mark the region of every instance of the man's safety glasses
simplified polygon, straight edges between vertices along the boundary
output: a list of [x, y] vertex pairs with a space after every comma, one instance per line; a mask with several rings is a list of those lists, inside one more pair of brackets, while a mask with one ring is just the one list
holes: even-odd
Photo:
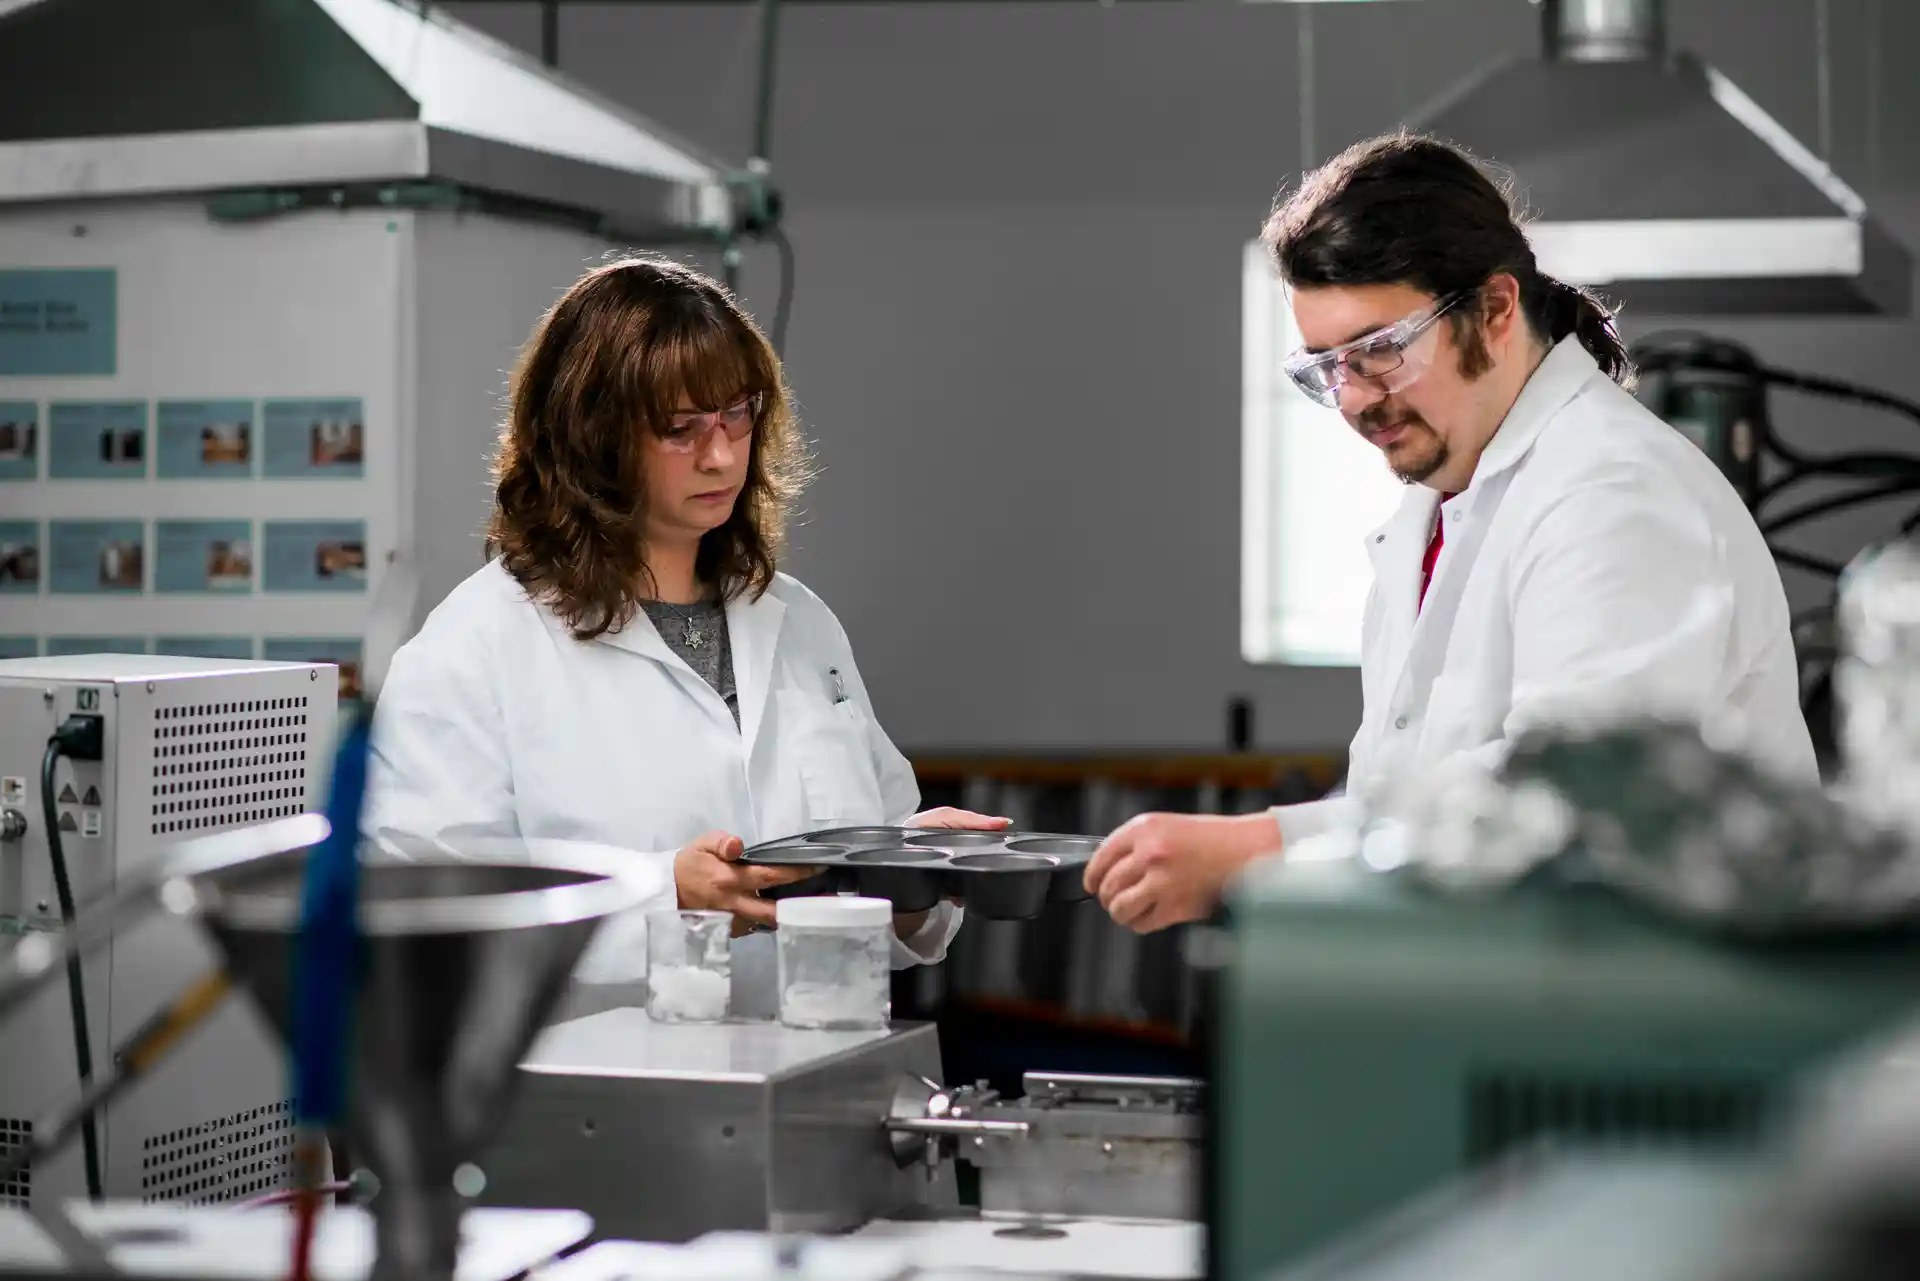
[[657, 434], [664, 448], [674, 452], [691, 453], [704, 447], [715, 427], [723, 428], [729, 440], [737, 443], [747, 437], [756, 425], [762, 401], [761, 395], [757, 393], [727, 408], [716, 411], [674, 413], [666, 429]]
[[1372, 389], [1389, 394], [1405, 389], [1420, 378], [1431, 363], [1434, 343], [1420, 341], [1440, 318], [1475, 293], [1463, 290], [1439, 301], [1436, 305], [1338, 347], [1319, 352], [1299, 351], [1288, 357], [1283, 366], [1290, 379], [1308, 396], [1325, 407], [1338, 408], [1340, 387], [1356, 379]]

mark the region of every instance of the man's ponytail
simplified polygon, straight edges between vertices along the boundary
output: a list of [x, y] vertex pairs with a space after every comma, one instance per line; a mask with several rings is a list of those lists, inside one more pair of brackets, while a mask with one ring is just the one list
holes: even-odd
[[1544, 294], [1543, 330], [1550, 345], [1572, 334], [1613, 381], [1630, 387], [1633, 380], [1633, 368], [1626, 345], [1620, 336], [1611, 310], [1595, 295], [1586, 289], [1560, 281], [1543, 273], [1538, 273], [1538, 280]]

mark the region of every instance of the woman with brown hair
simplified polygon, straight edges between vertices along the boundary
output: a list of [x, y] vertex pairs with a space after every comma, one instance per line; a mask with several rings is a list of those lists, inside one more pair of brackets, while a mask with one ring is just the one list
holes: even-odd
[[[786, 518], [808, 475], [805, 447], [777, 356], [756, 325], [715, 281], [671, 261], [635, 258], [591, 270], [541, 320], [522, 354], [495, 460], [495, 503], [488, 531], [489, 562], [448, 595], [393, 660], [376, 707], [368, 830], [431, 840], [451, 833], [589, 841], [647, 852], [670, 867], [679, 906], [732, 912], [739, 931], [772, 924], [773, 904], [758, 895], [806, 872], [739, 865], [744, 846], [814, 830], [868, 824], [1001, 828], [1007, 821], [948, 809], [915, 814], [920, 796], [911, 768], [878, 725], [843, 629], [823, 601], [777, 568]], [[896, 918], [895, 966], [940, 960], [959, 921], [958, 908]], [[736, 943], [736, 1012], [765, 1012], [772, 985], [739, 974], [770, 968], [768, 939]]]

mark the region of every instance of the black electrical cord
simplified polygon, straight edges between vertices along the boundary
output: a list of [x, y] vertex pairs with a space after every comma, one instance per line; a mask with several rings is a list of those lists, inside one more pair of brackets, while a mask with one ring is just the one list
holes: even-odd
[[767, 232], [766, 237], [775, 247], [779, 260], [780, 283], [772, 325], [771, 340], [776, 352], [784, 359], [786, 354], [786, 338], [793, 302], [795, 275], [794, 251], [790, 241], [781, 228], [775, 227]]
[[1785, 548], [1769, 545], [1769, 551], [1777, 562], [1783, 566], [1800, 569], [1805, 572], [1837, 579], [1844, 570], [1844, 566], [1839, 563], [1793, 551]]
[[1806, 459], [1758, 489], [1754, 499], [1755, 507], [1778, 496], [1785, 490], [1806, 480], [1818, 477], [1841, 477], [1865, 479], [1891, 477], [1920, 481], [1920, 456], [1870, 453], [1858, 453]]
[[1769, 537], [1795, 525], [1861, 504], [1920, 492], [1920, 471], [1911, 475], [1806, 503], [1761, 522], [1760, 527], [1763, 534]]
[[[50, 860], [63, 924], [70, 933], [76, 928], [77, 913], [62, 842], [54, 785], [57, 763], [65, 749], [64, 727], [48, 741], [41, 767], [41, 798]], [[81, 959], [77, 951], [70, 952], [66, 963], [76, 1065], [82, 1091], [92, 1088], [92, 1055]], [[97, 1203], [104, 1198], [97, 1131], [94, 1117], [89, 1113], [81, 1123], [86, 1185], [89, 1198]]]
[[1767, 381], [1772, 384], [1861, 405], [1889, 410], [1920, 422], [1920, 404], [1895, 394], [1844, 381], [1797, 373], [1766, 367], [1762, 372]]

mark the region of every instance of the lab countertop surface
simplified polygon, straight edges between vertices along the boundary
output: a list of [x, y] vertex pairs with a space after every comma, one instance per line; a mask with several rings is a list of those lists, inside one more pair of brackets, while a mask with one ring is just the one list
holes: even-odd
[[1203, 1229], [1200, 1224], [1077, 1220], [1056, 1224], [1061, 1236], [1041, 1239], [1008, 1238], [999, 1234], [1017, 1224], [975, 1219], [912, 1221], [880, 1220], [844, 1237], [795, 1240], [789, 1269], [783, 1270], [779, 1239], [759, 1233], [716, 1233], [679, 1246], [626, 1241], [603, 1242], [539, 1270], [533, 1281], [901, 1281], [1043, 1281], [1068, 1278], [1107, 1281], [1191, 1281], [1203, 1275]]
[[[288, 1209], [112, 1202], [96, 1205], [74, 1200], [66, 1205], [67, 1220], [119, 1271], [138, 1276], [279, 1281], [290, 1273], [292, 1222]], [[464, 1215], [455, 1281], [508, 1281], [585, 1240], [593, 1229], [588, 1215], [572, 1210], [474, 1209]], [[318, 1218], [311, 1271], [317, 1281], [359, 1281], [369, 1275], [374, 1257], [374, 1226], [367, 1210], [335, 1207]], [[0, 1271], [58, 1273], [72, 1270], [64, 1250], [22, 1209], [0, 1206]]]
[[697, 1076], [706, 1079], [763, 1082], [890, 1037], [930, 1033], [930, 1025], [906, 1024], [887, 1030], [842, 1032], [799, 1030], [768, 1021], [739, 1020], [716, 1024], [672, 1024], [655, 1022], [642, 1010], [622, 1007], [549, 1027], [542, 1033], [521, 1065], [529, 1071], [578, 1072], [609, 1076]]

